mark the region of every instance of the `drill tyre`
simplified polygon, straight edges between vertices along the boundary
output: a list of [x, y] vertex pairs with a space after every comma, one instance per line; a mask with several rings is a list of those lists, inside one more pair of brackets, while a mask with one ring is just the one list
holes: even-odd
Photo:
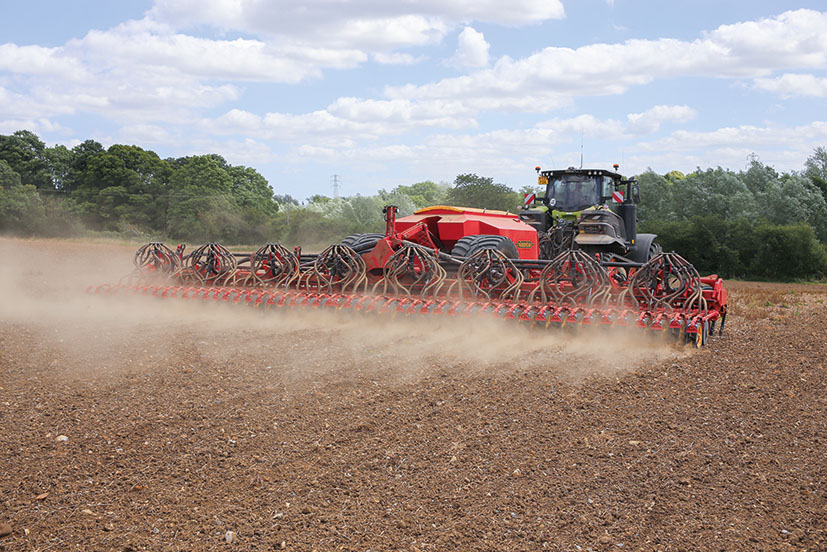
[[505, 236], [493, 235], [473, 235], [469, 236], [465, 236], [456, 242], [451, 251], [451, 255], [455, 257], [469, 257], [478, 251], [484, 249], [493, 249], [499, 251], [504, 254], [507, 258], [514, 259], [518, 258], [518, 252], [516, 246], [512, 240]]
[[374, 233], [362, 233], [348, 236], [342, 240], [341, 244], [349, 247], [358, 253], [361, 253], [372, 249], [380, 239], [384, 238], [384, 234]]

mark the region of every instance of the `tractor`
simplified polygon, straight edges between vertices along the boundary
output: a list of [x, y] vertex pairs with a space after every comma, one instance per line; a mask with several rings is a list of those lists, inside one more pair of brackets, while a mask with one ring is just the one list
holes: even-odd
[[623, 179], [617, 171], [619, 165], [614, 165], [615, 172], [601, 169], [577, 169], [573, 167], [562, 170], [542, 170], [537, 166], [538, 184], [546, 190], [539, 202], [530, 194], [529, 199], [519, 216], [521, 220], [535, 228], [539, 237], [540, 258], [551, 259], [564, 250], [579, 249], [607, 261], [623, 261], [644, 263], [662, 251], [660, 245], [655, 242], [656, 234], [637, 233], [637, 204], [640, 200], [639, 187], [635, 179]]
[[675, 253], [662, 253], [653, 235], [636, 233], [636, 211], [640, 193], [635, 181], [622, 179], [615, 164], [615, 172], [597, 169], [536, 170], [546, 193], [539, 202], [529, 200], [520, 213], [448, 206], [432, 206], [398, 219], [396, 206], [385, 206], [385, 233], [353, 235], [312, 255], [271, 241], [253, 252], [232, 252], [218, 243], [207, 243], [186, 254], [183, 243], [174, 251], [158, 241], [141, 247], [135, 255], [135, 272], [121, 284], [90, 286], [89, 292], [108, 295], [133, 294], [200, 301], [235, 303], [265, 310], [291, 310], [295, 308], [346, 310], [369, 314], [399, 316], [496, 317], [535, 328], [634, 328], [678, 342], [704, 346], [718, 324], [722, 333], [727, 311], [727, 293], [717, 275], [701, 277], [691, 264]]

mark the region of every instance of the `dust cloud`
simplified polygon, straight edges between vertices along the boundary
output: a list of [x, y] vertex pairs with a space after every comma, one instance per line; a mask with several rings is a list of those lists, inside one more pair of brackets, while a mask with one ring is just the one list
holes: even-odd
[[539, 369], [577, 382], [591, 375], [609, 376], [636, 369], [643, 365], [689, 354], [636, 334], [593, 332], [580, 335], [558, 332], [533, 331], [497, 320], [426, 317], [396, 318], [312, 311], [262, 312], [225, 305], [206, 305], [141, 297], [121, 298], [91, 296], [84, 292], [89, 285], [118, 282], [132, 271], [132, 259], [136, 245], [111, 242], [72, 242], [0, 238], [0, 257], [6, 261], [0, 268], [0, 324], [32, 334], [47, 350], [34, 360], [54, 365], [55, 373], [73, 377], [96, 376], [148, 369], [154, 364], [177, 363], [196, 369], [203, 362], [258, 366], [265, 374], [268, 369], [283, 380], [362, 376], [404, 381], [447, 372], [483, 375]]

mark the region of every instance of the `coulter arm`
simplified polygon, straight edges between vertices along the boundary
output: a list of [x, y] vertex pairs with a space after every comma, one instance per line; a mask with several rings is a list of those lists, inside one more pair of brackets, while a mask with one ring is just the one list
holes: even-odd
[[392, 231], [368, 254], [360, 254], [344, 244], [332, 245], [317, 255], [306, 255], [271, 242], [252, 253], [233, 253], [217, 243], [205, 244], [186, 256], [182, 245], [174, 252], [164, 244], [152, 243], [137, 250], [134, 272], [120, 283], [91, 286], [87, 292], [102, 295], [140, 295], [200, 302], [237, 304], [268, 311], [308, 308], [397, 316], [487, 317], [503, 319], [532, 328], [582, 329], [587, 327], [626, 328], [657, 335], [668, 341], [704, 346], [717, 329], [721, 335], [726, 317], [726, 290], [718, 276], [701, 277], [692, 265], [675, 253], [660, 253], [643, 265], [606, 266], [581, 250], [566, 250], [550, 261], [512, 260], [494, 249], [482, 249], [466, 258], [452, 258], [437, 249], [422, 226], [400, 235]]

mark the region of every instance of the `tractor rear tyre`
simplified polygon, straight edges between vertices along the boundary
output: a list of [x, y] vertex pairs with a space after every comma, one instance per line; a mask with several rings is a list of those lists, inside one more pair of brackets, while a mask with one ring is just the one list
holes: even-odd
[[341, 244], [349, 247], [359, 253], [372, 249], [380, 239], [384, 238], [385, 234], [373, 233], [362, 233], [348, 236], [342, 240]]
[[504, 254], [508, 258], [515, 259], [519, 256], [516, 246], [512, 240], [505, 236], [495, 235], [471, 235], [464, 237], [457, 241], [451, 251], [451, 255], [455, 257], [470, 257], [479, 250], [488, 249], [494, 249]]

